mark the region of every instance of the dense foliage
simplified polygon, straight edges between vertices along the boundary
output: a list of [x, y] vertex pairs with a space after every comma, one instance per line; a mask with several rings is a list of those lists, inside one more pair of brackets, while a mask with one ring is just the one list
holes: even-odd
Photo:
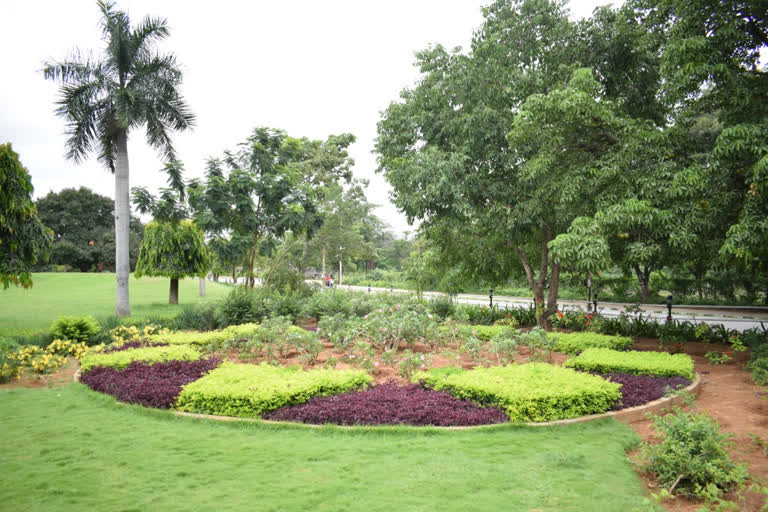
[[438, 381], [434, 389], [446, 391], [457, 398], [468, 399], [484, 405], [501, 407], [513, 422], [538, 422], [562, 419], [604, 412], [610, 409], [620, 397], [619, 385], [608, 382], [601, 378], [548, 364], [531, 363], [523, 365], [477, 368], [470, 371], [448, 375]]
[[670, 490], [711, 500], [716, 499], [724, 492], [745, 481], [747, 476], [746, 465], [733, 462], [728, 451], [728, 440], [732, 435], [720, 432], [720, 426], [716, 420], [700, 413], [678, 411], [677, 413], [654, 417], [654, 426], [659, 443], [645, 445], [646, 468], [658, 478], [661, 485]]
[[219, 365], [221, 361], [217, 359], [202, 359], [195, 361], [173, 360], [165, 362], [146, 363], [137, 361], [132, 362], [123, 369], [101, 366], [93, 368], [81, 377], [80, 381], [94, 390], [111, 395], [123, 402], [136, 403], [149, 407], [168, 409], [173, 406], [183, 386], [188, 383], [196, 380]]
[[679, 376], [689, 379], [694, 379], [694, 366], [692, 358], [685, 354], [672, 354], [661, 352], [618, 351], [604, 348], [589, 348], [577, 356], [566, 361], [563, 366], [584, 371], [604, 373], [615, 372], [642, 375], [664, 376], [668, 377]]
[[[64, 189], [58, 192], [50, 192], [35, 202], [42, 222], [53, 231], [53, 244], [49, 262], [54, 267], [42, 267], [57, 270], [75, 270], [83, 272], [115, 269], [114, 199], [97, 194], [85, 187]], [[132, 216], [130, 222], [130, 269], [135, 269], [144, 228], [140, 220]]]
[[353, 370], [317, 370], [303, 371], [293, 368], [278, 367], [266, 364], [250, 365], [223, 363], [220, 367], [200, 379], [185, 386], [179, 397], [177, 406], [179, 410], [209, 414], [242, 417], [258, 417], [267, 412], [286, 406], [303, 403], [316, 396], [327, 396], [366, 387], [371, 381], [371, 377], [363, 371]]
[[314, 424], [371, 425], [393, 425], [402, 424], [418, 426], [430, 425], [439, 426], [468, 426], [507, 422], [507, 416], [498, 408], [481, 408], [467, 400], [460, 400], [452, 397], [448, 394], [423, 388], [417, 385], [399, 386], [392, 382], [375, 386], [368, 390], [347, 393], [328, 397], [314, 398], [301, 405], [282, 408], [265, 415], [265, 419], [281, 421], [293, 421]]
[[4, 289], [12, 285], [28, 288], [32, 286], [30, 271], [35, 265], [46, 260], [52, 241], [52, 231], [43, 225], [31, 197], [33, 189], [29, 173], [19, 160], [18, 154], [13, 151], [10, 143], [0, 144], [0, 284]]
[[49, 333], [53, 339], [70, 340], [78, 342], [88, 342], [99, 332], [99, 326], [95, 319], [89, 316], [77, 317], [62, 316], [55, 320], [51, 326]]

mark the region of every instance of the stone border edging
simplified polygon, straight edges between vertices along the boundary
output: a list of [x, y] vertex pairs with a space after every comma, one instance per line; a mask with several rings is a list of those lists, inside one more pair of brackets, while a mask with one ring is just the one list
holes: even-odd
[[[609, 418], [613, 418], [624, 423], [631, 423], [644, 419], [647, 413], [655, 413], [667, 407], [682, 405], [683, 399], [680, 395], [667, 396], [642, 405], [622, 410], [547, 422], [514, 423], [510, 422], [494, 424], [471, 426], [407, 426], [411, 428], [429, 428], [443, 430], [464, 430], [493, 428], [511, 424], [536, 427], [553, 426], [580, 423]], [[303, 423], [266, 420], [259, 418], [244, 418], [193, 413], [171, 410], [171, 414], [181, 417], [189, 417], [219, 421], [242, 421], [295, 427], [316, 428], [323, 428], [327, 426]], [[693, 382], [681, 391], [687, 391], [695, 396], [699, 393], [702, 382], [701, 375], [697, 372]], [[336, 428], [348, 429], [371, 428], [387, 428], [397, 427], [401, 425], [343, 425], [329, 424]], [[74, 382], [79, 382], [81, 372], [78, 368], [73, 377]]]

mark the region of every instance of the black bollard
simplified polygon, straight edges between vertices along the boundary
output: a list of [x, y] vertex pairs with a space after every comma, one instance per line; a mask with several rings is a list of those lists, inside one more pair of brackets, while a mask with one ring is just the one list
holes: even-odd
[[597, 313], [598, 311], [598, 295], [597, 291], [594, 295], [593, 306], [594, 304], [594, 313]]
[[493, 308], [493, 289], [490, 289], [489, 294], [489, 307]]
[[668, 322], [672, 321], [672, 302], [673, 298], [672, 295], [668, 295], [667, 300], [667, 304], [668, 314], [666, 319]]

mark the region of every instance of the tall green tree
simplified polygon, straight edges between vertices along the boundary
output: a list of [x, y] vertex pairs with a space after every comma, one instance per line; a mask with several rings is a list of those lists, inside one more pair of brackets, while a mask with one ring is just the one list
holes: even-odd
[[193, 180], [188, 187], [189, 202], [197, 222], [211, 238], [234, 241], [248, 240], [244, 261], [249, 285], [255, 285], [255, 266], [258, 256], [271, 253], [287, 233], [312, 235], [322, 225], [322, 214], [318, 208], [326, 186], [348, 175], [351, 164], [345, 148], [355, 140], [353, 136], [332, 136], [323, 142], [294, 138], [279, 130], [261, 127], [254, 130], [237, 152], [226, 152], [222, 159], [209, 159], [204, 180]]
[[[58, 192], [50, 192], [35, 202], [41, 221], [54, 231], [54, 239], [50, 259], [51, 264], [68, 266], [83, 272], [101, 269], [114, 269], [115, 257], [114, 216], [114, 201], [110, 198], [97, 194], [85, 187], [63, 189]], [[144, 227], [138, 217], [132, 216], [130, 224], [130, 268], [134, 270], [143, 233]]]
[[46, 258], [52, 242], [52, 231], [41, 223], [34, 204], [31, 199], [33, 188], [30, 175], [20, 162], [18, 154], [13, 151], [10, 143], [0, 144], [0, 282], [4, 290], [11, 285], [29, 288], [33, 285], [30, 272], [33, 266]]
[[116, 316], [130, 316], [129, 285], [129, 228], [130, 218], [128, 138], [130, 130], [144, 125], [148, 144], [156, 149], [169, 161], [174, 159], [175, 153], [170, 136], [170, 130], [186, 130], [194, 124], [194, 117], [183, 100], [178, 89], [182, 76], [173, 54], [159, 54], [155, 45], [170, 34], [166, 19], [146, 17], [134, 27], [126, 13], [117, 9], [112, 1], [99, 0], [102, 34], [106, 44], [104, 53], [99, 60], [84, 58], [78, 50], [65, 61], [45, 63], [44, 78], [61, 82], [61, 95], [56, 113], [68, 121], [68, 158], [80, 163], [91, 151], [96, 151], [99, 159], [115, 176], [115, 216]]

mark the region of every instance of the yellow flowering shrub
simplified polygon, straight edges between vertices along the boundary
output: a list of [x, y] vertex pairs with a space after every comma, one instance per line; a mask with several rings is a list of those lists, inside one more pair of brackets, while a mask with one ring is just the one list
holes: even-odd
[[118, 346], [131, 341], [136, 340], [146, 339], [154, 335], [160, 335], [167, 334], [169, 330], [160, 326], [152, 324], [149, 324], [140, 329], [135, 326], [126, 326], [122, 325], [110, 331], [110, 335], [114, 345]]
[[64, 357], [48, 353], [44, 353], [39, 355], [30, 361], [31, 368], [34, 373], [43, 374], [53, 373], [65, 364], [66, 360]]
[[51, 354], [66, 357], [72, 356], [79, 360], [84, 355], [89, 352], [88, 346], [83, 342], [75, 342], [71, 340], [66, 340], [56, 339], [46, 347], [46, 352]]

